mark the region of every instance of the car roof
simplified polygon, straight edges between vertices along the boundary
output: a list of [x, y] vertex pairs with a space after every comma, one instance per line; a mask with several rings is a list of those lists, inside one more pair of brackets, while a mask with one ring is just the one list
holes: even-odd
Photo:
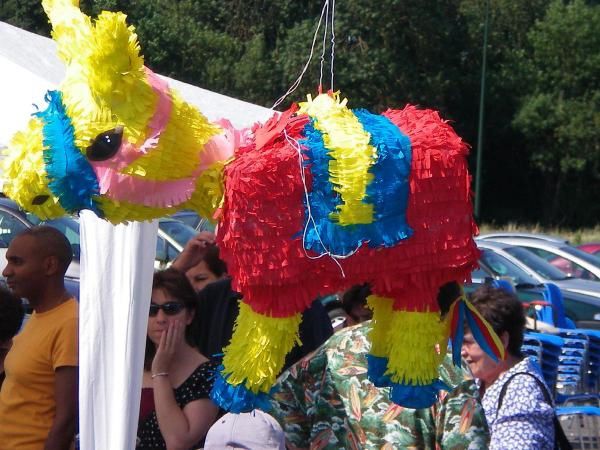
[[15, 211], [16, 212], [23, 213], [22, 209], [20, 208], [16, 202], [11, 199], [7, 197], [0, 197], [0, 205], [4, 207]]
[[518, 238], [535, 240], [564, 244], [570, 242], [563, 238], [557, 236], [553, 236], [549, 235], [536, 233], [518, 232], [498, 232], [496, 233], [488, 233], [480, 235], [478, 238], [484, 240], [502, 238]]
[[504, 242], [500, 242], [492, 240], [485, 240], [477, 238], [475, 241], [478, 247], [494, 249], [500, 249], [500, 250], [511, 246], [511, 244], [508, 244]]

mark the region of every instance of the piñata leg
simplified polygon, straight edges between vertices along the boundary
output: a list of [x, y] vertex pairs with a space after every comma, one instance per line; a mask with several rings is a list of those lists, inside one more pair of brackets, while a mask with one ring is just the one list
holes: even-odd
[[250, 305], [242, 302], [240, 308], [231, 342], [225, 350], [225, 355], [211, 395], [214, 401], [222, 408], [237, 413], [248, 411], [258, 407], [267, 407], [268, 399], [268, 394], [283, 366], [287, 354], [299, 340], [298, 330], [301, 319], [301, 313], [285, 318], [269, 317], [253, 311]]
[[372, 346], [368, 359], [369, 365], [369, 378], [379, 387], [391, 387], [391, 399], [396, 403], [413, 408], [423, 408], [431, 406], [436, 400], [439, 389], [448, 389], [438, 378], [438, 371], [443, 355], [440, 350], [445, 351], [449, 327], [441, 320], [438, 310], [426, 305], [421, 310], [411, 311], [403, 310], [404, 304], [389, 298], [370, 296], [367, 302], [374, 312], [373, 321], [373, 328], [370, 335]]

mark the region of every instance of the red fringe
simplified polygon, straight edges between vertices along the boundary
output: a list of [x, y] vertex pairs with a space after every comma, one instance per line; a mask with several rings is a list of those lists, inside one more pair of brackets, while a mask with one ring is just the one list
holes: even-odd
[[[442, 284], [452, 280], [466, 281], [477, 264], [479, 253], [472, 237], [478, 230], [472, 216], [470, 181], [466, 159], [468, 147], [447, 123], [434, 111], [408, 106], [402, 110], [388, 110], [384, 114], [410, 138], [412, 147], [412, 165], [407, 219], [414, 232], [412, 237], [390, 249], [372, 249], [365, 245], [352, 257], [340, 261], [347, 277], [342, 278], [340, 268], [327, 256], [317, 259], [308, 259], [302, 246], [302, 234], [305, 224], [304, 189], [300, 174], [297, 150], [284, 138], [283, 129], [291, 138], [302, 139], [302, 131], [309, 119], [306, 115], [296, 115], [297, 107], [293, 107], [278, 118], [274, 117], [255, 132], [255, 143], [236, 152], [236, 159], [225, 168], [225, 201], [218, 237], [222, 257], [226, 260], [235, 289], [243, 293], [244, 299], [255, 311], [269, 316], [286, 317], [305, 310], [317, 296], [341, 290], [358, 283], [371, 282], [374, 294], [394, 298], [394, 310], [437, 311], [437, 291]], [[309, 171], [307, 167], [307, 187], [311, 189]]]

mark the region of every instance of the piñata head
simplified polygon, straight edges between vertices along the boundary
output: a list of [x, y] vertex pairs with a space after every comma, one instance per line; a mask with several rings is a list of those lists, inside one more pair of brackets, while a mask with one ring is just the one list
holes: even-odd
[[47, 92], [46, 99], [48, 104], [45, 110], [34, 113], [26, 129], [16, 134], [9, 145], [5, 166], [6, 183], [3, 190], [21, 206], [43, 218], [51, 218], [89, 208], [113, 223], [157, 217], [169, 213], [171, 208], [192, 208], [209, 216], [220, 198], [220, 162], [213, 166], [214, 152], [204, 150], [210, 139], [222, 131], [220, 127], [209, 123], [197, 109], [184, 102], [164, 81], [145, 66], [134, 28], [126, 24], [126, 17], [123, 13], [103, 12], [93, 21], [79, 10], [77, 1], [63, 0], [43, 0], [43, 6], [51, 22], [59, 56], [66, 65], [66, 76], [58, 91]]

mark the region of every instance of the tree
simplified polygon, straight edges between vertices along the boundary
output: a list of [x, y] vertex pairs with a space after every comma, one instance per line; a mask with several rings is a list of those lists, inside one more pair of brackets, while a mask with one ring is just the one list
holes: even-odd
[[[589, 195], [585, 202], [571, 198], [576, 189], [584, 193], [582, 182], [597, 194], [600, 180], [600, 83], [600, 6], [588, 5], [582, 0], [575, 0], [566, 4], [557, 0], [552, 2], [544, 19], [536, 23], [527, 36], [529, 48], [519, 54], [516, 65], [520, 70], [528, 92], [523, 95], [513, 123], [525, 136], [528, 142], [527, 153], [531, 161], [543, 176], [545, 190], [551, 195], [545, 211], [545, 221], [568, 223], [579, 216], [579, 221], [586, 214], [597, 218], [600, 210], [594, 195]], [[565, 186], [574, 184], [574, 189], [565, 192]]]
[[[531, 164], [524, 150], [527, 144], [522, 133], [511, 125], [518, 105], [519, 96], [527, 92], [527, 86], [514, 68], [515, 62], [514, 53], [523, 51], [527, 43], [527, 33], [536, 21], [543, 18], [550, 0], [489, 0], [489, 30], [485, 103], [485, 120], [483, 130], [483, 163], [481, 169], [472, 165], [473, 171], [482, 169], [482, 219], [501, 223], [509, 221], [540, 221], [541, 211], [539, 199], [543, 192], [531, 168]], [[483, 35], [485, 0], [461, 0], [460, 10], [469, 33], [470, 39], [464, 49], [465, 57], [476, 76], [477, 89], [470, 89], [472, 97], [465, 96], [463, 101], [464, 121], [473, 127], [466, 135], [474, 142], [474, 129], [479, 108], [479, 76], [481, 72], [481, 59]]]

